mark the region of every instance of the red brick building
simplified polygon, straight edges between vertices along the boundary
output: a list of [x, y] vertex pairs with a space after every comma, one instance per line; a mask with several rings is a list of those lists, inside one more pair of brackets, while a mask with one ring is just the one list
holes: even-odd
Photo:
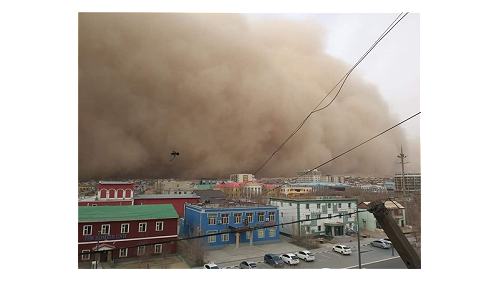
[[99, 184], [97, 196], [98, 200], [123, 200], [127, 199], [129, 200], [133, 198], [134, 182], [124, 182], [104, 181], [100, 181]]
[[[78, 256], [79, 262], [89, 262], [96, 260], [104, 262], [122, 258], [135, 257], [145, 255], [158, 255], [177, 252], [177, 245], [174, 241], [178, 235], [178, 215], [172, 204], [161, 204], [159, 205], [99, 206], [78, 208], [78, 247], [79, 253], [86, 253], [98, 251], [97, 255], [91, 254], [82, 254]], [[97, 239], [100, 243], [97, 250]], [[141, 244], [150, 244], [145, 247]]]

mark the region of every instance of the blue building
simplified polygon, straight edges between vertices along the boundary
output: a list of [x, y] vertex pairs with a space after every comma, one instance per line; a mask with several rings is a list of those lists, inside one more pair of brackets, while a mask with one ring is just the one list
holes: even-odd
[[[180, 222], [180, 235], [187, 237], [216, 233], [220, 235], [209, 236], [204, 238], [204, 245], [212, 249], [221, 248], [230, 244], [236, 244], [236, 248], [241, 243], [249, 243], [253, 245], [271, 243], [279, 242], [279, 232], [278, 227], [279, 223], [278, 206], [246, 206], [241, 204], [228, 206], [221, 206], [217, 204], [207, 204], [201, 205], [185, 204], [185, 209], [184, 218]], [[254, 227], [270, 226], [266, 228], [254, 229]], [[231, 231], [239, 231], [236, 233], [226, 233]]]

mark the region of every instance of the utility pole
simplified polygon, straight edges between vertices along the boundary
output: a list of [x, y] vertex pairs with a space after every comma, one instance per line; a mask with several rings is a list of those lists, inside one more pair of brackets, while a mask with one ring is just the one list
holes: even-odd
[[361, 257], [360, 234], [360, 227], [359, 218], [358, 201], [357, 204], [357, 210], [356, 214], [357, 220], [357, 233], [358, 251], [359, 269], [361, 269]]
[[99, 255], [99, 263], [100, 261], [100, 254], [102, 253], [99, 253], [99, 239], [101, 231], [98, 231], [97, 234], [97, 241], [95, 257], [94, 256], [95, 262], [95, 269], [98, 269], [98, 266], [97, 255]]
[[421, 269], [421, 259], [412, 246], [396, 222], [389, 213], [383, 202], [379, 200], [375, 200], [368, 205], [368, 211], [372, 213], [387, 235], [390, 240], [407, 267], [407, 268], [412, 269]]
[[404, 164], [408, 164], [410, 162], [404, 162], [404, 158], [405, 158], [408, 156], [403, 154], [402, 145], [401, 148], [401, 153], [397, 157], [401, 159], [401, 162], [395, 164], [401, 164], [402, 166], [402, 182], [403, 196], [405, 199], [405, 179]]

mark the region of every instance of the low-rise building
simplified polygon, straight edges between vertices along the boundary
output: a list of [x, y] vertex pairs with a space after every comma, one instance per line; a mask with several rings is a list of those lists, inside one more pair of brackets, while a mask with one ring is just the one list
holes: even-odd
[[[337, 199], [337, 197], [317, 197], [312, 199], [270, 198], [271, 204], [279, 208], [279, 219], [282, 224], [279, 230], [282, 234], [291, 236], [294, 235], [307, 235], [331, 237], [344, 235], [348, 229], [357, 230], [357, 217], [356, 212], [358, 203], [357, 199]], [[301, 220], [311, 220], [299, 222], [292, 224], [285, 224], [287, 223]]]
[[298, 196], [302, 196], [310, 194], [312, 191], [312, 187], [302, 186], [285, 186], [279, 188], [280, 193], [280, 197], [286, 197], [293, 198]]
[[250, 174], [231, 174], [229, 179], [233, 182], [245, 182], [252, 181], [255, 179], [254, 175]]
[[[366, 211], [370, 202], [363, 202], [359, 204], [359, 211], [364, 211], [359, 213], [359, 218], [360, 228], [367, 229], [365, 230], [375, 231], [375, 229], [382, 229], [382, 228], [377, 221], [372, 213]], [[384, 203], [390, 214], [395, 220], [400, 227], [404, 227], [406, 223], [405, 214], [405, 208], [398, 202], [393, 200], [393, 202], [389, 200]]]
[[[105, 262], [110, 262], [116, 259], [134, 257], [144, 255], [159, 255], [167, 253], [176, 253], [177, 247], [175, 240], [178, 235], [178, 215], [171, 203], [166, 205], [112, 206], [78, 207], [78, 240], [79, 262], [90, 262], [94, 260]], [[96, 251], [98, 254], [89, 254]]]
[[122, 200], [126, 199], [128, 200], [133, 197], [134, 189], [134, 182], [104, 181], [100, 181], [98, 189], [98, 200]]
[[152, 195], [136, 195], [133, 200], [133, 205], [143, 205], [166, 204], [171, 204], [175, 209], [179, 217], [184, 217], [184, 204], [196, 204], [200, 202], [200, 197], [195, 194], [154, 194]]
[[[230, 244], [235, 244], [237, 248], [241, 243], [247, 243], [254, 245], [278, 242], [279, 238], [278, 223], [279, 225], [278, 208], [274, 206], [254, 206], [238, 203], [240, 204], [230, 203], [225, 206], [222, 204], [201, 204], [197, 205], [189, 204], [185, 204], [185, 218], [181, 220], [180, 232], [182, 236], [189, 237], [210, 234], [218, 234], [204, 238], [204, 245], [211, 249], [221, 248]], [[255, 229], [255, 227], [267, 227], [263, 228]]]

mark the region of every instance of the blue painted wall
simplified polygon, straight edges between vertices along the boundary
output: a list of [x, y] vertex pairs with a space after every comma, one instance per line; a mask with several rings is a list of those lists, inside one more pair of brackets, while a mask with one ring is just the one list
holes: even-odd
[[[208, 234], [209, 231], [216, 231], [221, 235], [216, 235], [216, 242], [208, 243], [208, 237], [204, 238], [205, 246], [212, 248], [222, 247], [231, 244], [235, 244], [235, 233], [229, 233], [229, 241], [222, 241], [221, 232], [233, 230], [228, 226], [239, 227], [245, 227], [246, 213], [253, 213], [253, 221], [246, 226], [262, 226], [269, 223], [276, 223], [274, 237], [269, 237], [269, 228], [264, 228], [264, 238], [258, 238], [258, 230], [253, 230], [253, 241], [254, 245], [270, 243], [279, 241], [279, 214], [277, 206], [259, 207], [245, 207], [223, 208], [203, 208], [199, 206], [191, 205], [185, 205], [185, 221], [180, 221], [180, 233], [185, 237]], [[241, 238], [240, 243], [249, 243], [250, 239], [245, 231], [240, 233]], [[208, 215], [216, 214], [216, 225], [208, 225]], [[218, 224], [222, 219], [221, 214], [229, 214], [229, 224]], [[234, 223], [234, 213], [242, 213], [241, 223]], [[263, 222], [258, 222], [258, 212], [265, 212], [265, 217]], [[275, 212], [275, 219], [270, 222], [269, 212]]]

